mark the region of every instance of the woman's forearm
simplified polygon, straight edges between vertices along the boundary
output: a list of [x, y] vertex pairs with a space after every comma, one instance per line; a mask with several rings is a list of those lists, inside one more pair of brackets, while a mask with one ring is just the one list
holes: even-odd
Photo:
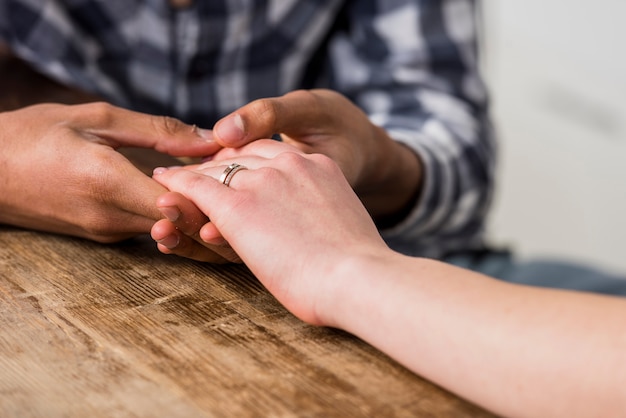
[[[333, 161], [319, 154], [305, 155], [288, 150], [269, 160], [256, 156], [237, 156], [237, 162], [246, 166], [227, 188], [218, 180], [226, 168], [212, 160], [196, 171], [181, 169], [159, 170], [154, 177], [170, 190], [184, 192], [211, 220], [259, 279], [284, 306], [305, 322], [341, 328], [363, 339], [422, 376], [473, 402], [502, 415], [539, 417], [588, 415], [609, 416], [626, 410], [626, 300], [588, 294], [533, 288], [510, 284], [433, 260], [405, 257], [385, 246], [369, 216]], [[267, 151], [285, 149], [286, 144], [269, 141], [255, 144]]]
[[580, 416], [597, 415], [608, 416], [626, 408], [626, 302], [620, 299], [579, 293], [533, 288], [509, 284], [432, 260], [411, 258], [390, 253], [378, 258], [351, 262], [342, 271], [344, 279], [332, 316], [329, 320], [331, 324], [354, 334], [380, 349], [420, 375], [497, 413], [509, 416]]

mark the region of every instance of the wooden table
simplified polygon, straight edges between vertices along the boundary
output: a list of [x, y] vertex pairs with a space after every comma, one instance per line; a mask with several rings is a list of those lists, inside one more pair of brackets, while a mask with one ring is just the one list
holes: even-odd
[[[159, 253], [148, 236], [118, 244], [104, 245], [84, 240], [0, 226], [0, 417], [323, 417], [374, 416], [482, 417], [491, 415], [418, 377], [373, 348], [350, 335], [331, 329], [309, 326], [299, 321], [278, 304], [243, 265], [213, 266]], [[79, 100], [53, 85], [48, 90], [36, 89], [66, 102]], [[0, 63], [0, 68], [15, 78], [42, 81], [37, 77], [14, 72], [15, 64]], [[3, 96], [4, 110], [26, 102], [21, 99], [9, 100]]]

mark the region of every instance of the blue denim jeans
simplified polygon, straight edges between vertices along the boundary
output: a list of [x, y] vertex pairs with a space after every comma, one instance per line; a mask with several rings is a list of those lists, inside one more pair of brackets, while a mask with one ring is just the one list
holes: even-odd
[[593, 267], [560, 260], [540, 259], [529, 261], [516, 261], [510, 252], [504, 251], [485, 251], [455, 254], [444, 258], [445, 262], [476, 271], [509, 282], [534, 286], [557, 288], [626, 296], [626, 275], [621, 276], [609, 273]]

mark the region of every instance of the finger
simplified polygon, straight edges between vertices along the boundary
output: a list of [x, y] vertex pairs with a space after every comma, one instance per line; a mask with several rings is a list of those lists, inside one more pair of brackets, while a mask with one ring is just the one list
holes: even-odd
[[[214, 225], [210, 222], [209, 218], [200, 211], [197, 206], [187, 199], [182, 194], [175, 192], [169, 192], [160, 196], [157, 200], [157, 207], [162, 214], [170, 221], [176, 230], [203, 244], [219, 247], [229, 245]], [[199, 236], [202, 229], [203, 235]]]
[[[221, 234], [203, 213], [194, 204], [179, 193], [169, 192], [158, 197], [156, 206], [172, 225], [162, 222], [153, 230], [157, 235], [157, 242], [165, 246], [171, 253], [200, 261], [216, 262], [222, 261], [240, 262], [239, 258], [231, 248]], [[204, 236], [200, 237], [201, 228]]]
[[227, 246], [228, 243], [217, 228], [213, 222], [209, 222], [201, 227], [199, 234], [201, 240], [205, 243], [216, 246]]
[[[179, 193], [192, 202], [205, 214], [212, 219], [214, 211], [221, 207], [226, 208], [231, 207], [235, 197], [233, 195], [234, 190], [222, 184], [216, 177], [221, 175], [223, 171], [223, 167], [216, 167], [208, 168], [201, 172], [175, 168], [171, 169], [161, 167], [154, 170], [153, 178], [168, 189]], [[233, 181], [246, 173], [246, 170], [242, 170], [234, 176]]]
[[81, 183], [72, 187], [79, 187], [89, 193], [88, 200], [106, 207], [113, 208], [127, 213], [128, 217], [123, 220], [123, 228], [140, 232], [147, 232], [155, 221], [161, 218], [161, 214], [154, 205], [155, 199], [166, 191], [163, 186], [142, 172], [119, 153], [108, 148], [97, 149], [92, 153], [91, 164], [85, 168], [84, 173], [77, 173], [77, 178], [81, 179]]
[[91, 103], [73, 107], [73, 125], [92, 135], [96, 138], [115, 148], [123, 146], [130, 146], [156, 149], [157, 151], [174, 156], [203, 156], [213, 154], [222, 147], [214, 141], [212, 131], [188, 125], [173, 117], [149, 115], [124, 109], [104, 103]]
[[[215, 167], [204, 170], [207, 172], [213, 170], [213, 175], [205, 174], [180, 168], [157, 168], [154, 172], [153, 178], [174, 192], [166, 194], [159, 198], [158, 205], [181, 204], [181, 197], [193, 202], [197, 208], [211, 217], [214, 208], [223, 210], [232, 206], [231, 198], [233, 190], [222, 184], [212, 176], [217, 176], [219, 172], [223, 171], [223, 167]], [[159, 244], [159, 249], [169, 254], [175, 254], [201, 261], [213, 261], [207, 259], [207, 253], [192, 242], [193, 240], [168, 220], [162, 220], [155, 224], [152, 230], [152, 236]], [[219, 242], [221, 234], [211, 222], [206, 222], [197, 233], [203, 246], [213, 251], [229, 261], [234, 262], [242, 262], [237, 253], [223, 240], [220, 245], [212, 245], [208, 242]], [[167, 241], [163, 241], [168, 234]], [[191, 196], [196, 196], [195, 200]]]
[[262, 167], [267, 164], [267, 160], [268, 159], [244, 154], [242, 155], [227, 159], [213, 160], [204, 163], [189, 171], [195, 171], [204, 175], [209, 176], [215, 179], [221, 179], [223, 174], [227, 171], [229, 166], [233, 164], [241, 165], [245, 168], [250, 169], [254, 169]]
[[151, 236], [157, 243], [157, 247], [163, 254], [173, 254], [198, 261], [219, 264], [231, 262], [241, 262], [241, 260], [234, 250], [228, 246], [214, 246], [199, 242], [181, 232], [173, 223], [166, 219], [162, 219], [154, 224], [151, 230]]
[[297, 132], [309, 135], [319, 132], [318, 127], [328, 125], [332, 120], [327, 116], [328, 109], [324, 108], [326, 101], [323, 95], [314, 91], [298, 90], [287, 94], [281, 97], [258, 99], [241, 108], [217, 122], [213, 131], [214, 139], [225, 147], [239, 147], [256, 140], [271, 137], [275, 134], [284, 133], [288, 135], [292, 132]]
[[249, 169], [256, 169], [267, 166], [269, 161], [281, 154], [287, 153], [304, 155], [306, 154], [293, 146], [272, 140], [259, 140], [246, 145], [241, 148], [225, 148], [216, 153], [215, 157], [198, 165], [188, 166], [183, 167], [188, 170], [197, 171], [206, 175], [210, 175], [214, 178], [219, 179], [224, 170], [231, 164], [236, 163], [244, 166]]
[[242, 156], [245, 157], [250, 157], [252, 156], [261, 157], [265, 159], [271, 159], [284, 152], [291, 152], [302, 153], [299, 149], [290, 144], [274, 140], [266, 139], [260, 139], [242, 147], [236, 148], [224, 148], [217, 152], [210, 161], [215, 162], [223, 162], [226, 160], [232, 160]]
[[196, 205], [179, 193], [170, 192], [160, 195], [155, 203], [160, 212], [183, 233], [197, 239], [201, 227], [209, 221], [208, 217], [198, 209]]
[[138, 190], [128, 192], [119, 187], [116, 191], [102, 190], [98, 197], [87, 203], [81, 203], [85, 206], [80, 225], [83, 231], [72, 232], [73, 227], [67, 227], [57, 232], [79, 235], [96, 241], [105, 243], [114, 242], [149, 232], [154, 222], [161, 217], [159, 212], [154, 207], [154, 201], [158, 195], [164, 191], [163, 187], [144, 175], [142, 179], [136, 183]]

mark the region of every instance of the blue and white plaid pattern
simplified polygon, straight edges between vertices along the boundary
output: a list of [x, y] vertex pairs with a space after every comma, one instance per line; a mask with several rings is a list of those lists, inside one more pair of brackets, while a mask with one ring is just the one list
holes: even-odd
[[175, 8], [166, 0], [0, 0], [0, 38], [17, 54], [44, 73], [60, 81], [96, 93], [118, 105], [149, 113], [170, 115], [209, 128], [217, 119], [254, 99], [280, 95], [297, 88], [326, 87], [345, 94], [394, 137], [419, 153], [426, 167], [425, 185], [418, 204], [403, 222], [381, 233], [393, 248], [412, 255], [440, 257], [448, 252], [481, 246], [484, 218], [490, 201], [495, 149], [486, 112], [487, 96], [477, 70], [475, 0], [195, 0], [189, 8]]

